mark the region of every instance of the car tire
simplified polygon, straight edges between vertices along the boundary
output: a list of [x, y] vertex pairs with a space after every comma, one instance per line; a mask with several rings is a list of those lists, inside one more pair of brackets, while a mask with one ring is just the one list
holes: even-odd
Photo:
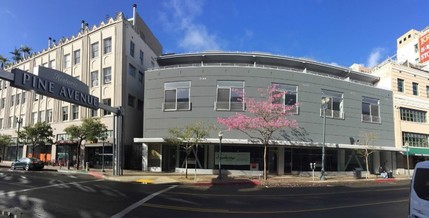
[[28, 163], [26, 166], [25, 164], [25, 170], [28, 171], [29, 171], [30, 167]]

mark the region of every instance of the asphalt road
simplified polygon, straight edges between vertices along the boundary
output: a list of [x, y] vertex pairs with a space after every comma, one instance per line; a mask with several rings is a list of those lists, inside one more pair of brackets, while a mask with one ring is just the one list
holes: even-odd
[[403, 181], [391, 183], [362, 183], [323, 187], [268, 188], [259, 186], [243, 185], [198, 186], [170, 185], [149, 185], [101, 180], [84, 174], [63, 174], [51, 171], [43, 171], [39, 172], [11, 171], [5, 168], [0, 168], [0, 210], [12, 211], [16, 209], [24, 214], [24, 217], [200, 217], [339, 217], [406, 217], [409, 187], [409, 181]]

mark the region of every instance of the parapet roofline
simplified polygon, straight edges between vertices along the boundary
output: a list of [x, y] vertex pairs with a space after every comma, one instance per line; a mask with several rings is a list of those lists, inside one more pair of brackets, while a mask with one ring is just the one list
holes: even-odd
[[265, 65], [294, 68], [298, 69], [315, 71], [332, 75], [346, 79], [349, 78], [355, 80], [366, 82], [374, 84], [380, 80], [380, 77], [369, 74], [354, 71], [349, 68], [342, 67], [319, 62], [313, 60], [283, 56], [274, 55], [266, 53], [256, 53], [234, 52], [229, 52], [209, 51], [211, 52], [194, 53], [168, 54], [158, 57], [158, 63], [161, 67], [175, 65], [200, 64], [203, 63], [240, 63], [250, 65]]

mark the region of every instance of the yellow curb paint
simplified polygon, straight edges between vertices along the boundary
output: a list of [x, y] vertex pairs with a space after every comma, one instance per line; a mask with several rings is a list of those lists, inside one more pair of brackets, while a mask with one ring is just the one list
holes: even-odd
[[153, 182], [153, 180], [145, 179], [140, 179], [135, 181], [143, 184], [152, 184]]

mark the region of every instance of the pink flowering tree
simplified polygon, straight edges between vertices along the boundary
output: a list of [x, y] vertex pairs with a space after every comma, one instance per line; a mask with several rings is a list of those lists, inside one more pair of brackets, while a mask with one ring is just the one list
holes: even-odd
[[267, 148], [274, 133], [278, 130], [286, 128], [295, 128], [297, 125], [296, 121], [287, 118], [288, 115], [295, 110], [296, 105], [286, 106], [282, 100], [285, 93], [284, 91], [279, 91], [276, 85], [271, 85], [266, 90], [262, 89], [258, 89], [258, 90], [263, 98], [261, 100], [257, 100], [250, 98], [245, 98], [241, 100], [245, 103], [247, 109], [247, 113], [237, 113], [229, 117], [223, 118], [217, 118], [217, 122], [227, 127], [229, 131], [234, 130], [238, 130], [246, 134], [253, 140], [257, 140], [264, 145], [264, 149], [263, 158], [264, 162], [263, 171], [263, 177], [265, 181], [267, 179], [266, 160]]

